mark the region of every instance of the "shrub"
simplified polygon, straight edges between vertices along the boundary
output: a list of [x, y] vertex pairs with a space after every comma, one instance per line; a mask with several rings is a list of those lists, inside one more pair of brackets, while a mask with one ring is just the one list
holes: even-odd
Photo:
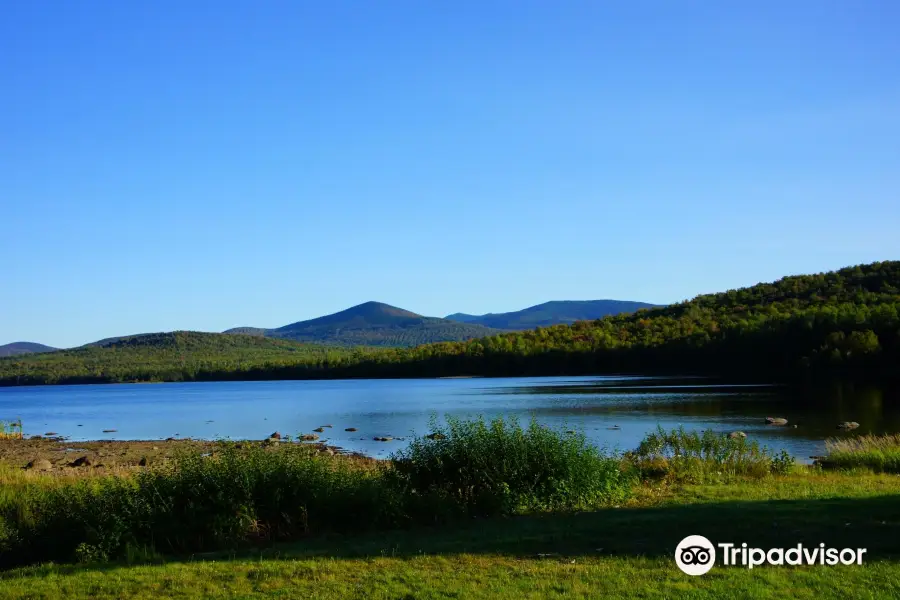
[[394, 482], [404, 493], [410, 514], [438, 520], [464, 515], [471, 516], [505, 515], [527, 511], [584, 508], [624, 498], [629, 493], [630, 483], [620, 470], [618, 460], [608, 456], [587, 443], [583, 435], [575, 433], [558, 433], [533, 421], [524, 429], [516, 421], [499, 418], [487, 423], [482, 419], [466, 421], [448, 417], [443, 428], [432, 418], [433, 435], [412, 440], [408, 448], [392, 456], [392, 474]]
[[292, 538], [325, 531], [357, 531], [392, 523], [396, 517], [390, 513], [397, 503], [390, 490], [383, 485], [379, 471], [359, 467], [347, 459], [324, 456], [304, 447], [284, 447], [274, 451], [256, 447], [240, 451], [227, 443], [214, 460], [194, 454], [180, 457], [171, 468], [143, 473], [138, 479], [139, 487], [167, 501], [155, 503], [158, 513], [152, 516], [147, 532], [166, 540], [162, 550], [177, 550], [232, 546], [246, 539], [270, 540]]
[[301, 537], [308, 534], [330, 531], [350, 532], [388, 525], [398, 520], [394, 511], [399, 504], [378, 471], [352, 465], [349, 460], [321, 456], [303, 447], [285, 447], [273, 452], [262, 447], [238, 449], [224, 442], [214, 457], [184, 453], [169, 465], [131, 477], [105, 477], [54, 486], [31, 485], [0, 506], [0, 547], [3, 566], [50, 560], [95, 560], [160, 551], [174, 553], [232, 548], [244, 543]]
[[642, 477], [661, 477], [693, 482], [706, 482], [726, 479], [736, 476], [750, 476], [761, 477], [773, 473], [786, 473], [794, 467], [794, 460], [785, 450], [777, 455], [753, 441], [749, 441], [742, 437], [733, 438], [707, 429], [702, 432], [686, 431], [683, 427], [667, 431], [658, 425], [657, 431], [647, 435], [636, 450], [627, 456]]

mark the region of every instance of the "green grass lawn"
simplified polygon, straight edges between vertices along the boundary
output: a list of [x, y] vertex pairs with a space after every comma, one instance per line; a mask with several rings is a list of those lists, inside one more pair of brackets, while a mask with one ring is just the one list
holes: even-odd
[[[884, 474], [799, 473], [731, 484], [699, 486], [643, 486], [629, 505], [578, 514], [558, 514], [473, 521], [462, 526], [356, 536], [320, 538], [231, 555], [219, 554], [166, 559], [147, 564], [59, 565], [24, 568], [0, 574], [0, 598], [384, 598], [685, 598], [900, 598], [900, 476]], [[729, 541], [764, 548], [819, 544], [868, 549], [864, 566], [760, 567], [753, 570], [717, 565], [710, 573], [696, 578], [681, 574], [672, 556], [677, 543], [688, 534], [703, 534], [714, 542]]]

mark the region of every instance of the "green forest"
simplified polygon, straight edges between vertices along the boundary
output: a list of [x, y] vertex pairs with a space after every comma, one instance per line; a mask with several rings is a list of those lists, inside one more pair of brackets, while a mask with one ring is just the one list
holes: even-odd
[[500, 334], [461, 342], [446, 342], [390, 349], [324, 347], [255, 336], [179, 332], [127, 338], [103, 348], [89, 348], [0, 359], [0, 385], [140, 381], [178, 381], [377, 377], [424, 377], [462, 375], [564, 375], [613, 373], [706, 374], [783, 381], [822, 376], [859, 377], [870, 379], [898, 378], [900, 367], [900, 260], [850, 267], [829, 273], [785, 277], [776, 282], [702, 296], [674, 305], [596, 320]]
[[249, 373], [277, 372], [287, 367], [302, 365], [318, 369], [327, 368], [328, 364], [348, 361], [361, 362], [373, 351], [365, 348], [344, 349], [332, 346], [311, 345], [287, 340], [256, 336], [178, 331], [169, 333], [149, 334], [115, 339], [74, 349], [47, 353], [23, 355], [0, 359], [0, 385], [70, 384], [77, 383], [149, 382], [242, 379]]

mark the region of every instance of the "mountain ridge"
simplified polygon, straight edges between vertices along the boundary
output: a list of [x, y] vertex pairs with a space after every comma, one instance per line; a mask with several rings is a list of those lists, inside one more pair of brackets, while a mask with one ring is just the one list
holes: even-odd
[[465, 323], [478, 324], [493, 328], [511, 331], [530, 329], [562, 324], [568, 324], [584, 320], [594, 320], [613, 315], [632, 313], [642, 309], [658, 308], [662, 306], [643, 302], [606, 299], [598, 300], [573, 300], [551, 301], [528, 307], [522, 310], [503, 313], [488, 313], [481, 315], [474, 315], [463, 313], [454, 313], [444, 318]]
[[[552, 301], [510, 313], [489, 313], [485, 315], [470, 315], [463, 313], [455, 313], [443, 318], [426, 316], [382, 302], [368, 301], [334, 313], [273, 328], [243, 326], [226, 329], [223, 334], [256, 336], [285, 339], [308, 343], [342, 346], [374, 346], [397, 347], [416, 346], [424, 343], [460, 341], [512, 331], [599, 318], [608, 314], [618, 314], [656, 305], [629, 301], [600, 300], [596, 301]], [[40, 352], [55, 352], [63, 349], [30, 342], [15, 342], [0, 346], [0, 357]], [[105, 338], [70, 348], [74, 349], [89, 346], [106, 347], [130, 338], [160, 334], [165, 332], [148, 332]]]
[[238, 334], [261, 335], [265, 337], [287, 339], [300, 342], [344, 346], [371, 346], [404, 347], [444, 341], [464, 341], [472, 338], [490, 336], [500, 331], [477, 324], [470, 324], [434, 317], [428, 317], [391, 305], [375, 301], [369, 301], [331, 314], [270, 329], [251, 327], [239, 327], [226, 330], [225, 334]]

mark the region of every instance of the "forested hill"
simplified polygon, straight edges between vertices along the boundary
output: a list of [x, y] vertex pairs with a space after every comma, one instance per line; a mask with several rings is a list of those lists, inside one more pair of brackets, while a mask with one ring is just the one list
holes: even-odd
[[730, 311], [739, 314], [748, 311], [767, 311], [771, 306], [781, 310], [801, 309], [809, 307], [846, 304], [866, 305], [893, 304], [900, 301], [900, 261], [886, 261], [855, 266], [821, 274], [788, 276], [771, 283], [762, 283], [750, 287], [718, 293], [697, 296], [693, 300], [663, 308], [654, 312], [672, 315], [679, 315], [696, 308]]
[[382, 365], [373, 370], [381, 373], [442, 375], [451, 373], [486, 374], [563, 374], [620, 372], [670, 372], [728, 374], [774, 379], [829, 374], [900, 377], [900, 262], [892, 261], [851, 267], [828, 273], [785, 277], [777, 281], [717, 294], [704, 295], [680, 304], [592, 321], [499, 335], [458, 344], [441, 344], [394, 353], [393, 361], [381, 356]]
[[866, 378], [900, 378], [900, 262], [891, 261], [858, 266], [823, 274], [787, 277], [772, 283], [704, 296], [677, 305], [522, 332], [506, 332], [466, 341], [428, 344], [413, 348], [347, 349], [300, 344], [287, 340], [241, 335], [176, 333], [151, 344], [145, 339], [120, 340], [106, 348], [89, 348], [0, 359], [0, 384], [120, 381], [442, 376], [451, 375], [564, 375], [626, 372], [704, 374], [783, 381], [806, 377], [845, 376]]
[[78, 348], [43, 354], [32, 354], [0, 359], [0, 385], [20, 385], [66, 383], [94, 383], [246, 379], [253, 373], [263, 373], [301, 364], [317, 370], [327, 368], [330, 362], [361, 361], [370, 350], [364, 348], [348, 349], [303, 344], [288, 340], [266, 338], [257, 336], [178, 331], [113, 338]]
[[499, 331], [477, 324], [462, 323], [450, 320], [423, 316], [406, 310], [378, 302], [367, 302], [339, 312], [310, 320], [296, 322], [279, 328], [265, 329], [246, 327], [231, 329], [225, 332], [280, 338], [310, 343], [346, 346], [368, 346], [405, 347], [444, 341], [460, 341], [493, 334]]
[[482, 325], [493, 328], [505, 330], [523, 330], [560, 324], [569, 324], [582, 320], [594, 320], [607, 316], [633, 312], [645, 308], [653, 308], [658, 306], [642, 302], [613, 300], [590, 300], [586, 301], [550, 301], [521, 310], [507, 313], [490, 313], [483, 315], [472, 315], [461, 313], [455, 313], [446, 317], [446, 319]]

